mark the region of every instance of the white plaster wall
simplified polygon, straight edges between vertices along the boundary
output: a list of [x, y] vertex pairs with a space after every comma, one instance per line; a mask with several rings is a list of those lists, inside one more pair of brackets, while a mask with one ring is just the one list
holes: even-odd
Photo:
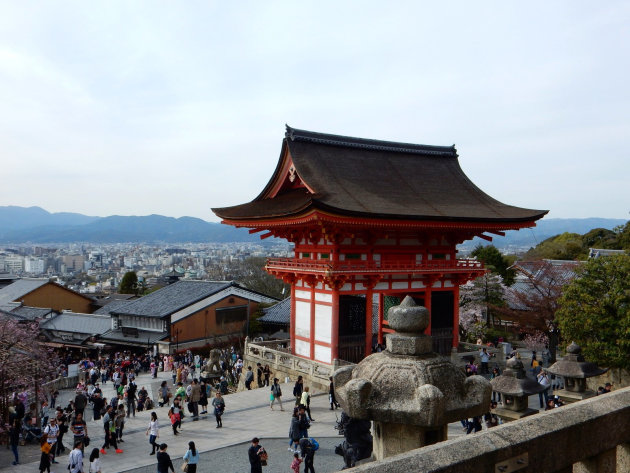
[[320, 361], [326, 363], [332, 363], [331, 355], [331, 348], [322, 346], [316, 344], [315, 347], [315, 352], [314, 356], [317, 361]]
[[315, 307], [315, 339], [322, 342], [331, 343], [332, 325], [332, 308], [331, 306], [316, 304]]
[[310, 303], [300, 301], [296, 301], [296, 322], [295, 331], [296, 335], [307, 338], [310, 338]]
[[296, 298], [301, 298], [310, 300], [311, 299], [311, 295], [310, 291], [296, 290], [295, 293]]
[[316, 301], [327, 302], [332, 303], [332, 294], [324, 293], [315, 293], [315, 299]]
[[306, 357], [310, 357], [310, 343], [300, 340], [296, 340], [295, 343], [295, 350], [297, 355], [305, 356]]
[[404, 282], [392, 282], [392, 289], [407, 289], [409, 286], [408, 282], [406, 281]]

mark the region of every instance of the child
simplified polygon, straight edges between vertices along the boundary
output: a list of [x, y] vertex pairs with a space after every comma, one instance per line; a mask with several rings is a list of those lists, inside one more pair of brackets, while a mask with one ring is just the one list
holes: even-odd
[[89, 470], [90, 473], [101, 473], [101, 464], [100, 460], [99, 449], [94, 447], [89, 458], [90, 461]]
[[300, 458], [298, 453], [294, 453], [294, 458], [291, 464], [291, 468], [295, 473], [299, 473], [300, 471], [300, 464], [304, 461]]
[[45, 470], [50, 473], [50, 453], [52, 444], [48, 443], [47, 438], [47, 434], [43, 434], [40, 440], [41, 454], [39, 468], [40, 473], [43, 473]]

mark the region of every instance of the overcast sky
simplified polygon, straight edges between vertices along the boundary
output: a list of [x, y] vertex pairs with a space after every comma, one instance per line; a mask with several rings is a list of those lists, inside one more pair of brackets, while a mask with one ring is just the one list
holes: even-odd
[[296, 128], [360, 137], [436, 145], [456, 144], [462, 169], [485, 192], [507, 204], [551, 211], [549, 217], [627, 217], [630, 209], [630, 1], [509, 2], [349, 2], [307, 1], [200, 2], [184, 1], [30, 2], [0, 1], [0, 205], [40, 206], [51, 212], [68, 211], [100, 216], [160, 214], [177, 217], [186, 215], [217, 221], [210, 208], [249, 202], [261, 191], [276, 167], [286, 123]]

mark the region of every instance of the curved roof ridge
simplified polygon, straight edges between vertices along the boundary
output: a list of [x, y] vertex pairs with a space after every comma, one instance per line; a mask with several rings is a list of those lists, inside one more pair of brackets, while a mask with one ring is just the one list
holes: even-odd
[[415, 144], [371, 139], [353, 137], [315, 132], [293, 128], [286, 124], [285, 138], [294, 141], [301, 141], [336, 146], [340, 146], [370, 150], [383, 151], [439, 156], [458, 157], [455, 145], [449, 146], [442, 146]]

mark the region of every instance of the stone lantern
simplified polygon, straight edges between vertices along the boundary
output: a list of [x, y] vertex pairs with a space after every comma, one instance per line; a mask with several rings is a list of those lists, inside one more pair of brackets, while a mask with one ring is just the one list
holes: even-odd
[[400, 305], [389, 309], [388, 316], [389, 327], [397, 332], [387, 335], [385, 351], [368, 356], [357, 365], [339, 368], [334, 374], [335, 392], [337, 399], [346, 413], [353, 418], [374, 421], [373, 453], [377, 460], [447, 439], [447, 423], [488, 413], [491, 394], [491, 384], [481, 376], [468, 377], [447, 358], [432, 352], [432, 337], [422, 334], [429, 322], [429, 312], [425, 307], [417, 306], [411, 297], [407, 296]]
[[595, 363], [586, 362], [581, 354], [581, 347], [573, 341], [567, 348], [567, 355], [547, 369], [548, 372], [563, 378], [564, 382], [564, 389], [555, 392], [565, 403], [570, 403], [575, 402], [595, 396], [595, 392], [587, 389], [586, 383], [586, 379], [606, 373], [607, 369], [601, 369]]
[[510, 421], [519, 419], [534, 414], [538, 413], [539, 410], [528, 408], [528, 396], [542, 392], [546, 389], [535, 380], [527, 377], [523, 364], [521, 360], [514, 357], [506, 361], [506, 368], [502, 374], [491, 380], [492, 389], [503, 396], [503, 404], [501, 408], [495, 409], [495, 413], [505, 421]]

